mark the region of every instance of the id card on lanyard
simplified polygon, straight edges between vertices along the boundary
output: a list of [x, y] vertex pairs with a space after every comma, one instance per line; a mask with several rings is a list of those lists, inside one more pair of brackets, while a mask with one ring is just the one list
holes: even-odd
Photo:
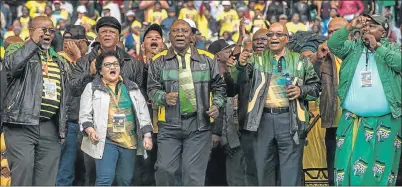
[[366, 51], [366, 58], [365, 71], [361, 71], [360, 76], [361, 81], [359, 82], [361, 82], [361, 86], [364, 87], [372, 87], [372, 74], [371, 70], [368, 69], [369, 60], [368, 57], [368, 48]]
[[112, 124], [113, 129], [112, 127], [114, 133], [122, 133], [126, 131], [126, 124], [127, 118], [126, 120], [126, 115], [122, 113], [120, 113], [119, 105], [120, 95], [121, 97], [121, 92], [123, 85], [121, 85], [118, 92], [117, 99], [115, 94], [110, 88], [110, 93], [113, 101], [116, 106], [116, 113], [113, 115]]

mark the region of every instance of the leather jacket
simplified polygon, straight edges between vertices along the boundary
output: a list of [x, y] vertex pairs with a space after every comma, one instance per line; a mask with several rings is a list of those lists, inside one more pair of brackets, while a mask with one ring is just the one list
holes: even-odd
[[[226, 90], [225, 83], [219, 72], [219, 68], [211, 53], [203, 50], [197, 49], [191, 46], [191, 67], [195, 93], [196, 97], [198, 130], [211, 130], [212, 125], [211, 124], [212, 121], [209, 117], [206, 112], [212, 104], [220, 108], [225, 106], [226, 99]], [[173, 48], [169, 48], [169, 50], [166, 50], [153, 57], [153, 58], [148, 70], [148, 86], [147, 90], [149, 99], [153, 102], [153, 104], [159, 107], [158, 112], [158, 125], [180, 126], [181, 117], [180, 112], [180, 101], [174, 106], [167, 106], [165, 98], [167, 93], [172, 92], [179, 92], [179, 72], [178, 74], [179, 63]]]
[[[91, 62], [98, 57], [98, 52], [102, 51], [101, 47], [99, 42], [95, 42], [93, 46], [92, 50], [87, 54], [77, 60], [76, 65], [72, 70], [72, 74], [71, 76], [70, 83], [72, 88], [71, 90], [74, 96], [80, 96], [84, 90], [86, 85], [96, 77], [90, 74], [90, 70]], [[127, 53], [122, 49], [116, 46], [116, 50], [121, 64], [121, 74], [126, 78], [134, 82], [138, 85], [142, 85], [142, 67], [141, 63], [135, 60]], [[141, 89], [142, 93], [146, 92], [142, 89]]]
[[[5, 99], [6, 108], [4, 108], [3, 117], [3, 122], [11, 125], [15, 124], [24, 125], [39, 125], [40, 111], [41, 107], [43, 78], [42, 75], [42, 65], [39, 53], [40, 47], [31, 40], [30, 40], [25, 43], [22, 42], [13, 44], [8, 47], [7, 55], [4, 62], [7, 73], [8, 81]], [[61, 81], [60, 85], [62, 89], [59, 109], [57, 113], [56, 112], [57, 118], [56, 124], [60, 128], [58, 133], [60, 138], [65, 138], [66, 112], [66, 101], [65, 86], [66, 74], [64, 67], [63, 59], [59, 56], [56, 53], [53, 49], [49, 49], [54, 62], [59, 65], [61, 74]]]
[[335, 120], [338, 109], [337, 96], [338, 78], [338, 74], [336, 68], [336, 64], [335, 58], [333, 54], [329, 54], [322, 59], [317, 59], [314, 64], [316, 73], [320, 76], [321, 81], [322, 85], [322, 92], [321, 92], [319, 105], [321, 118], [321, 124], [323, 128], [327, 128], [336, 127]]
[[[238, 103], [244, 103], [239, 108], [242, 106], [247, 109], [246, 114], [242, 114], [239, 110], [239, 122], [241, 117], [245, 117], [244, 123], [240, 123], [240, 129], [244, 129], [250, 131], [257, 131], [260, 124], [267, 94], [267, 89], [269, 86], [272, 73], [272, 63], [268, 60], [274, 58], [272, 51], [267, 50], [262, 53], [261, 60], [261, 64], [259, 61], [259, 55], [255, 54], [249, 59], [249, 63], [244, 66], [238, 64], [232, 68], [232, 77], [238, 84], [241, 90], [248, 89], [249, 94], [247, 102], [243, 101]], [[301, 90], [301, 94], [299, 98], [300, 104], [306, 115], [306, 124], [298, 124], [297, 116], [294, 112], [295, 110], [293, 101], [289, 103], [289, 112], [291, 124], [290, 123], [291, 129], [298, 128], [305, 129], [308, 122], [308, 105], [307, 101], [317, 99], [320, 91], [320, 80], [313, 68], [313, 65], [309, 62], [307, 57], [300, 56], [299, 54], [286, 49], [286, 55], [284, 56], [287, 68], [286, 70], [290, 75], [292, 77], [297, 77], [300, 79], [297, 83]], [[239, 92], [239, 100], [243, 98], [240, 94], [245, 92]]]

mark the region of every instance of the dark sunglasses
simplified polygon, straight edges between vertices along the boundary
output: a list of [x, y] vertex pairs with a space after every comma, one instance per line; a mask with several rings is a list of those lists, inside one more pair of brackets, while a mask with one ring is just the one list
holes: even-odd
[[[48, 33], [53, 34], [57, 31], [53, 28], [41, 28], [44, 33], [50, 32]], [[36, 28], [30, 28], [33, 30], [38, 29]]]

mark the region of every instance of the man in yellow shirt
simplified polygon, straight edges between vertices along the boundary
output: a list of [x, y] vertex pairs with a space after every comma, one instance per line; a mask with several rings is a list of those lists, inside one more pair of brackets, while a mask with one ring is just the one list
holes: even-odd
[[188, 6], [183, 8], [180, 11], [178, 19], [185, 19], [185, 18], [193, 20], [195, 22], [197, 22], [198, 18], [199, 15], [197, 10], [196, 10], [194, 6], [194, 2], [193, 0], [189, 0], [186, 5]]
[[299, 14], [293, 14], [291, 21], [286, 24], [286, 26], [288, 30], [290, 35], [292, 35], [296, 33], [298, 31], [307, 31], [306, 27], [302, 22], [301, 24]]
[[31, 18], [33, 18], [37, 16], [39, 12], [44, 12], [47, 2], [47, 0], [37, 0], [35, 1], [27, 1], [25, 4], [25, 5], [29, 10], [29, 14]]
[[236, 27], [233, 23], [238, 22], [239, 18], [237, 13], [236, 11], [232, 9], [230, 1], [222, 1], [222, 6], [224, 7], [224, 11], [218, 13], [217, 20], [220, 24], [221, 25], [220, 32], [220, 37], [226, 31], [232, 33], [235, 31]]
[[167, 11], [165, 9], [161, 9], [161, 5], [160, 2], [155, 2], [155, 3], [154, 7], [150, 10], [148, 12], [147, 20], [145, 20], [151, 24], [155, 23], [159, 25], [160, 25], [162, 21], [168, 17], [167, 15]]

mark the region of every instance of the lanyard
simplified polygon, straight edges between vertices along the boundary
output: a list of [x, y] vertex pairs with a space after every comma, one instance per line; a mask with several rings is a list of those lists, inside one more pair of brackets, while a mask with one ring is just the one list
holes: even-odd
[[366, 47], [366, 65], [365, 66], [367, 72], [368, 70], [368, 61], [369, 63], [368, 56], [368, 50]]
[[44, 65], [42, 61], [43, 69], [43, 70], [46, 76], [48, 81], [51, 81], [49, 80], [48, 71], [48, 66], [49, 54], [47, 50], [46, 51], [46, 61]]
[[[110, 87], [109, 86], [109, 91], [112, 97], [112, 99], [115, 104], [117, 108], [117, 110], [119, 110], [119, 106], [118, 106], [121, 94], [121, 92], [123, 85], [121, 85], [118, 92], [117, 97], [116, 99], [116, 94], [114, 93]], [[117, 84], [116, 86], [118, 86]]]

